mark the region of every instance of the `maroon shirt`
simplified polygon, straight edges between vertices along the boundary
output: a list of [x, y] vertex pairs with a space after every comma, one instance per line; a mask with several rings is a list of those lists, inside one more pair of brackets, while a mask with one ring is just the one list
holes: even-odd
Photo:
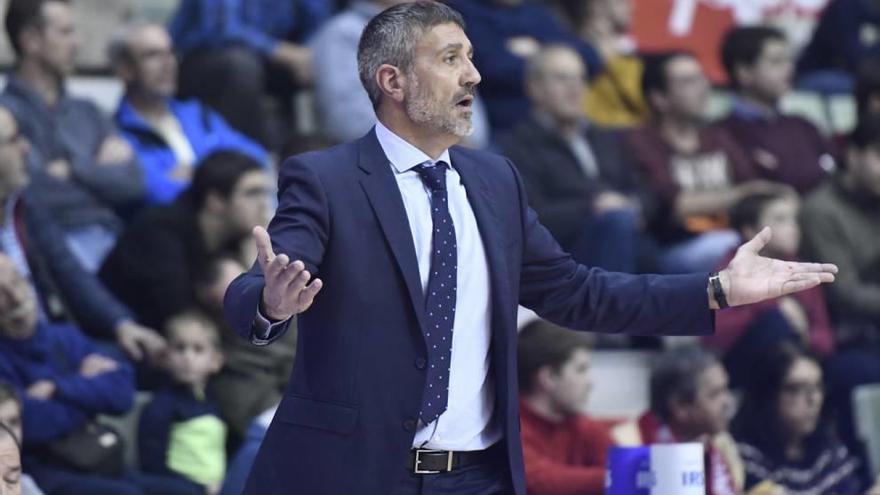
[[[657, 235], [663, 240], [672, 240], [703, 229], [683, 226], [674, 216], [674, 205], [680, 192], [705, 192], [725, 190], [736, 184], [757, 178], [748, 159], [728, 135], [723, 130], [716, 127], [706, 127], [700, 131], [700, 145], [697, 151], [692, 153], [680, 153], [664, 138], [656, 125], [650, 124], [629, 132], [627, 144], [634, 159], [634, 163], [650, 189], [658, 204], [658, 214], [654, 224]], [[712, 218], [705, 218], [701, 224], [723, 226], [726, 212], [719, 212]]]
[[824, 137], [814, 125], [800, 117], [777, 114], [771, 117], [759, 114], [744, 103], [738, 102], [730, 115], [716, 124], [727, 132], [746, 153], [755, 174], [762, 178], [791, 185], [800, 193], [806, 193], [824, 181], [834, 166], [834, 150], [831, 142]]

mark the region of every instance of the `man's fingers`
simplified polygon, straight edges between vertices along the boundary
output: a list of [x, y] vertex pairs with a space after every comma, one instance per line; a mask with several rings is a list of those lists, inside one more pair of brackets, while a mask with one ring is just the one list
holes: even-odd
[[272, 247], [270, 237], [266, 229], [260, 226], [258, 226], [253, 229], [252, 233], [256, 244], [258, 256], [258, 261], [265, 274], [267, 265], [273, 261], [275, 257]]
[[279, 279], [287, 268], [289, 264], [289, 258], [286, 254], [282, 254], [275, 257], [264, 269], [264, 275], [267, 285], [273, 286], [279, 286], [280, 282]]
[[798, 292], [812, 288], [819, 285], [821, 281], [817, 275], [812, 277], [808, 277], [802, 280], [792, 280], [784, 283], [782, 289], [784, 294], [788, 294]]
[[127, 339], [122, 342], [124, 348], [131, 358], [136, 361], [141, 361], [143, 357], [143, 353], [140, 346], [137, 340], [131, 340]]
[[757, 255], [772, 237], [772, 230], [768, 227], [764, 227], [756, 236], [741, 246], [739, 250], [745, 250]]
[[789, 263], [788, 266], [789, 270], [794, 273], [823, 273], [838, 274], [838, 268], [836, 265], [828, 263]]
[[299, 296], [299, 300], [302, 307], [308, 307], [313, 303], [314, 298], [321, 289], [323, 287], [323, 283], [321, 279], [316, 279], [301, 291]]
[[299, 297], [300, 292], [305, 288], [311, 276], [307, 270], [302, 270], [290, 283], [287, 289], [288, 293], [295, 299]]
[[296, 260], [288, 265], [279, 275], [278, 281], [280, 286], [287, 287], [305, 270], [305, 266], [302, 261]]

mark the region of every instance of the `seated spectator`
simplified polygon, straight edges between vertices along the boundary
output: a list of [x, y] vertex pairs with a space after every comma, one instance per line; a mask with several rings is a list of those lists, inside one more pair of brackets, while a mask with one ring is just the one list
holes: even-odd
[[[650, 398], [651, 410], [638, 419], [637, 431], [632, 432], [629, 424], [619, 425], [614, 431], [614, 438], [624, 445], [641, 445], [694, 442], [704, 444], [706, 485], [708, 495], [732, 495], [743, 493], [744, 475], [743, 463], [735, 444], [728, 431], [728, 424], [734, 408], [733, 400], [728, 387], [728, 379], [723, 367], [714, 355], [697, 347], [682, 347], [667, 352], [659, 357], [652, 367], [650, 382]], [[761, 487], [761, 493], [776, 493], [766, 484]]]
[[450, 0], [448, 4], [460, 12], [466, 24], [466, 33], [473, 45], [475, 64], [482, 77], [480, 87], [483, 92], [492, 130], [497, 133], [509, 130], [528, 114], [528, 102], [524, 85], [527, 60], [538, 52], [543, 43], [560, 43], [569, 44], [579, 52], [591, 73], [599, 73], [601, 66], [599, 56], [594, 48], [570, 32], [560, 23], [546, 6], [527, 0]]
[[[370, 19], [386, 8], [402, 3], [406, 0], [359, 0], [352, 3], [350, 7], [332, 18], [316, 32], [309, 44], [312, 50], [315, 82], [315, 97], [321, 133], [335, 142], [344, 142], [359, 138], [368, 132], [375, 123], [377, 118], [368, 94], [364, 91], [358, 71], [356, 56], [361, 34]], [[472, 104], [473, 133], [465, 138], [462, 144], [477, 148], [485, 148], [489, 143], [489, 130], [485, 107], [478, 96]]]
[[121, 477], [101, 476], [95, 473], [78, 472], [61, 460], [48, 460], [44, 454], [53, 443], [81, 430], [99, 414], [122, 414], [131, 407], [134, 395], [133, 372], [129, 366], [97, 352], [91, 342], [74, 326], [43, 323], [38, 319], [37, 302], [30, 287], [7, 256], [0, 256], [0, 331], [0, 378], [11, 383], [23, 399], [23, 428], [22, 443], [27, 452], [44, 453], [28, 457], [29, 471], [47, 494], [137, 494], [142, 493], [131, 480]]
[[249, 157], [234, 152], [222, 151], [209, 156], [197, 167], [190, 188], [171, 205], [154, 208], [135, 219], [109, 255], [100, 272], [101, 279], [140, 319], [155, 328], [163, 328], [170, 317], [195, 305], [196, 284], [215, 258], [228, 253], [238, 258], [240, 246], [249, 236], [254, 226], [266, 224], [269, 211], [269, 178], [261, 164]]
[[[0, 379], [0, 430], [5, 428], [14, 441], [15, 449], [15, 456], [20, 458], [22, 433], [22, 402], [14, 386], [6, 381]], [[43, 495], [33, 478], [22, 472], [20, 464], [16, 471], [14, 462], [4, 465], [4, 454], [0, 453], [0, 487], [3, 482], [7, 482], [7, 490], [9, 490], [9, 483], [15, 483], [16, 477], [20, 485], [20, 492], [11, 492], [23, 495]], [[1, 490], [0, 493], [10, 493]], [[4, 433], [0, 431], [0, 436]], [[0, 447], [0, 452], [4, 449]]]
[[840, 358], [828, 364], [829, 381], [833, 386], [828, 400], [837, 415], [841, 437], [852, 451], [859, 452], [861, 447], [853, 425], [851, 392], [856, 386], [880, 382], [880, 115], [873, 114], [865, 117], [849, 138], [846, 166], [843, 170], [805, 199], [802, 217], [805, 255], [809, 258], [836, 263], [840, 270], [835, 283], [828, 286], [829, 306], [836, 330], [836, 339], [842, 352]]
[[874, 113], [880, 113], [880, 57], [865, 60], [858, 69], [855, 87], [855, 103], [859, 121], [864, 120], [867, 115]]
[[116, 124], [134, 149], [143, 170], [146, 184], [146, 201], [152, 204], [171, 203], [191, 180], [195, 165], [212, 153], [222, 150], [232, 150], [246, 154], [261, 162], [267, 162], [266, 152], [261, 146], [230, 127], [220, 115], [196, 100], [176, 100], [172, 98], [177, 91], [178, 64], [174, 54], [171, 39], [163, 26], [149, 24], [128, 26], [110, 46], [110, 57], [117, 74], [125, 84], [125, 94], [115, 115]]
[[23, 491], [22, 482], [22, 472], [21, 451], [18, 438], [14, 434], [10, 428], [4, 424], [0, 423], [0, 493], [8, 495], [22, 495]]
[[862, 494], [865, 489], [856, 475], [859, 462], [836, 438], [830, 422], [823, 416], [824, 388], [822, 369], [818, 361], [791, 343], [783, 343], [761, 356], [751, 371], [743, 402], [733, 422], [732, 431], [745, 462], [746, 490], [766, 479], [780, 485], [789, 493]]
[[273, 346], [257, 347], [239, 338], [228, 327], [222, 311], [223, 299], [227, 288], [232, 281], [247, 269], [239, 260], [226, 256], [215, 260], [197, 283], [196, 298], [198, 307], [211, 318], [221, 330], [224, 366], [220, 373], [212, 378], [209, 387], [209, 392], [219, 405], [222, 417], [226, 420], [230, 428], [230, 436], [236, 441], [250, 437], [254, 418], [279, 404], [293, 367], [297, 334], [295, 326]]
[[[798, 63], [798, 73], [807, 79], [812, 79], [813, 85], [820, 89], [848, 93], [852, 86], [852, 76], [858, 69], [863, 61], [870, 57], [880, 57], [880, 4], [874, 1], [854, 0], [831, 0], [825, 8], [813, 33], [811, 40], [801, 54]], [[817, 75], [823, 78], [817, 81]]]
[[628, 145], [636, 166], [655, 199], [656, 209], [650, 223], [655, 237], [660, 243], [658, 267], [664, 273], [680, 273], [711, 270], [728, 251], [740, 244], [739, 236], [728, 228], [726, 213], [738, 199], [752, 192], [777, 189], [769, 183], [756, 180], [756, 176], [742, 152], [723, 130], [705, 125], [705, 114], [708, 104], [709, 86], [698, 61], [690, 54], [683, 52], [671, 52], [647, 58], [642, 81], [643, 91], [653, 113], [652, 122], [628, 134]]
[[16, 69], [10, 76], [3, 95], [6, 104], [15, 115], [22, 133], [31, 142], [33, 154], [33, 194], [64, 229], [71, 250], [87, 271], [94, 273], [124, 227], [119, 216], [141, 203], [144, 196], [144, 181], [134, 153], [126, 141], [115, 133], [112, 125], [92, 102], [72, 97], [64, 90], [65, 80], [73, 71], [77, 47], [73, 10], [68, 0], [11, 0], [6, 15], [6, 30], [16, 55]]
[[721, 57], [736, 95], [731, 113], [717, 124], [728, 132], [747, 154], [754, 174], [765, 179], [790, 185], [803, 194], [821, 184], [836, 166], [831, 143], [823, 137], [815, 126], [803, 118], [781, 114], [778, 107], [781, 100], [790, 90], [794, 66], [789, 45], [783, 33], [774, 27], [738, 27], [727, 34], [721, 47]]
[[630, 196], [635, 194], [636, 182], [631, 164], [625, 159], [619, 134], [596, 127], [584, 119], [578, 103], [584, 96], [585, 68], [578, 53], [564, 45], [549, 45], [541, 49], [529, 62], [526, 84], [532, 107], [531, 115], [501, 141], [505, 154], [511, 159], [522, 175], [531, 205], [537, 212], [541, 221], [578, 262], [614, 271], [635, 273], [638, 251], [640, 202]]
[[331, 15], [330, 2], [321, 0], [183, 0], [169, 27], [182, 58], [180, 80], [180, 95], [186, 98], [195, 97], [219, 111], [231, 125], [271, 149], [279, 149], [283, 125], [274, 113], [267, 110], [262, 100], [269, 96], [282, 110], [281, 114], [290, 114], [292, 95], [296, 88], [310, 84], [312, 79], [312, 53], [304, 41]]
[[581, 38], [596, 48], [602, 59], [604, 68], [592, 79], [583, 104], [585, 115], [595, 124], [613, 127], [630, 127], [643, 124], [650, 116], [650, 111], [644, 99], [641, 87], [642, 62], [635, 52], [635, 41], [628, 35], [632, 18], [633, 0], [564, 0], [559, 3]]
[[226, 426], [220, 418], [218, 408], [205, 392], [210, 377], [220, 371], [223, 362], [219, 331], [212, 321], [198, 312], [190, 311], [171, 318], [164, 329], [169, 341], [167, 366], [173, 380], [173, 384], [156, 393], [140, 417], [138, 444], [142, 469], [148, 473], [179, 478], [192, 488], [181, 493], [218, 493], [226, 471]]
[[[796, 294], [747, 306], [732, 308], [716, 313], [716, 331], [714, 335], [704, 338], [704, 342], [716, 351], [723, 353], [725, 366], [730, 374], [732, 387], [741, 388], [752, 371], [752, 363], [756, 350], [772, 347], [781, 341], [794, 341], [810, 348], [818, 355], [828, 358], [834, 350], [834, 339], [824, 295], [820, 286]], [[795, 261], [800, 246], [801, 232], [798, 222], [799, 200], [795, 195], [760, 193], [745, 196], [733, 208], [730, 214], [730, 223], [744, 239], [751, 239], [766, 227], [771, 227], [773, 235], [762, 251], [762, 256]], [[733, 258], [736, 250], [732, 250], [717, 266], [724, 268]]]
[[538, 320], [520, 332], [518, 347], [518, 365], [522, 438], [527, 490], [530, 495], [599, 495], [604, 494], [606, 453], [612, 443], [607, 427], [582, 415], [592, 383], [589, 374], [590, 358], [588, 336], [561, 328]]
[[39, 318], [45, 323], [59, 323], [72, 320], [77, 322], [91, 335], [115, 342], [132, 358], [139, 360], [145, 356], [156, 357], [164, 348], [164, 342], [157, 332], [135, 323], [130, 313], [98, 280], [93, 274], [86, 272], [68, 248], [63, 231], [56, 225], [54, 217], [31, 192], [25, 157], [29, 147], [11, 113], [0, 105], [0, 251], [13, 261], [17, 270], [30, 284], [37, 298]]
[[818, 189], [805, 200], [803, 215], [804, 250], [810, 258], [836, 263], [840, 268], [836, 283], [827, 287], [832, 313], [839, 326], [841, 344], [862, 347], [866, 344], [876, 345], [880, 340], [880, 267], [880, 162], [880, 113], [866, 116], [850, 137], [845, 169], [831, 181]]

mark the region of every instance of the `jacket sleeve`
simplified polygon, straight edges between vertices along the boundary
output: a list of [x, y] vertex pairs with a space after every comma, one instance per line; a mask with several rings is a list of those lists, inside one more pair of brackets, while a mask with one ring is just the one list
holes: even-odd
[[141, 414], [138, 426], [138, 445], [141, 468], [145, 473], [160, 474], [171, 474], [166, 462], [167, 458], [170, 434], [174, 412], [166, 395], [160, 392], [145, 408]]
[[606, 272], [600, 269], [579, 265], [561, 249], [547, 229], [538, 222], [536, 214], [528, 205], [523, 185], [513, 166], [508, 162], [517, 184], [521, 213], [523, 245], [520, 279], [520, 303], [543, 317], [560, 325], [575, 329], [606, 333], [624, 333], [638, 335], [705, 335], [714, 332], [714, 315], [709, 307], [707, 291], [708, 273], [663, 276], [655, 275], [634, 275]]
[[71, 364], [75, 371], [55, 381], [57, 400], [70, 404], [90, 415], [103, 414], [123, 414], [131, 408], [134, 397], [134, 372], [128, 363], [117, 361], [119, 369], [89, 378], [78, 375], [78, 371], [85, 357], [97, 352], [91, 342], [74, 327], [69, 327], [57, 334]]
[[[301, 260], [313, 276], [318, 276], [329, 235], [330, 216], [328, 202], [320, 180], [313, 170], [298, 157], [292, 157], [283, 163], [279, 180], [279, 205], [268, 229], [275, 253], [286, 253], [294, 260]], [[279, 339], [291, 325], [278, 325], [269, 336], [255, 335], [254, 328], [265, 282], [260, 266], [256, 262], [250, 270], [241, 275], [232, 282], [226, 292], [224, 300], [224, 310], [226, 318], [236, 333], [250, 342], [255, 343], [255, 336], [260, 340], [259, 345], [264, 345]]]
[[23, 444], [28, 447], [40, 445], [60, 437], [72, 431], [84, 423], [88, 418], [83, 412], [76, 408], [53, 399], [47, 400], [36, 399], [26, 396], [25, 390], [29, 384], [23, 382], [7, 360], [3, 359], [0, 363], [0, 378], [13, 384], [22, 400]]
[[138, 163], [136, 154], [132, 153], [132, 158], [127, 161], [103, 165], [97, 163], [96, 156], [105, 140], [111, 137], [123, 138], [117, 134], [110, 121], [104, 118], [94, 105], [81, 103], [83, 125], [90, 125], [100, 130], [98, 138], [97, 147], [89, 157], [80, 156], [72, 159], [73, 173], [77, 180], [112, 207], [118, 210], [124, 210], [136, 205], [144, 199], [145, 193], [145, 185], [142, 171]]
[[27, 234], [31, 238], [30, 249], [39, 250], [40, 263], [44, 263], [63, 300], [75, 319], [88, 333], [108, 339], [114, 340], [118, 324], [133, 317], [130, 313], [99, 281], [95, 276], [85, 271], [68, 249], [63, 232], [48, 213], [37, 205], [33, 204], [26, 209]]

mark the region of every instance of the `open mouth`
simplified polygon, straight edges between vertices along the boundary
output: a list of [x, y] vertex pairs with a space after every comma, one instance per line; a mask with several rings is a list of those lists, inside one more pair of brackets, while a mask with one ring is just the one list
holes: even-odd
[[464, 108], [471, 108], [473, 101], [473, 96], [465, 96], [456, 103], [456, 106]]

